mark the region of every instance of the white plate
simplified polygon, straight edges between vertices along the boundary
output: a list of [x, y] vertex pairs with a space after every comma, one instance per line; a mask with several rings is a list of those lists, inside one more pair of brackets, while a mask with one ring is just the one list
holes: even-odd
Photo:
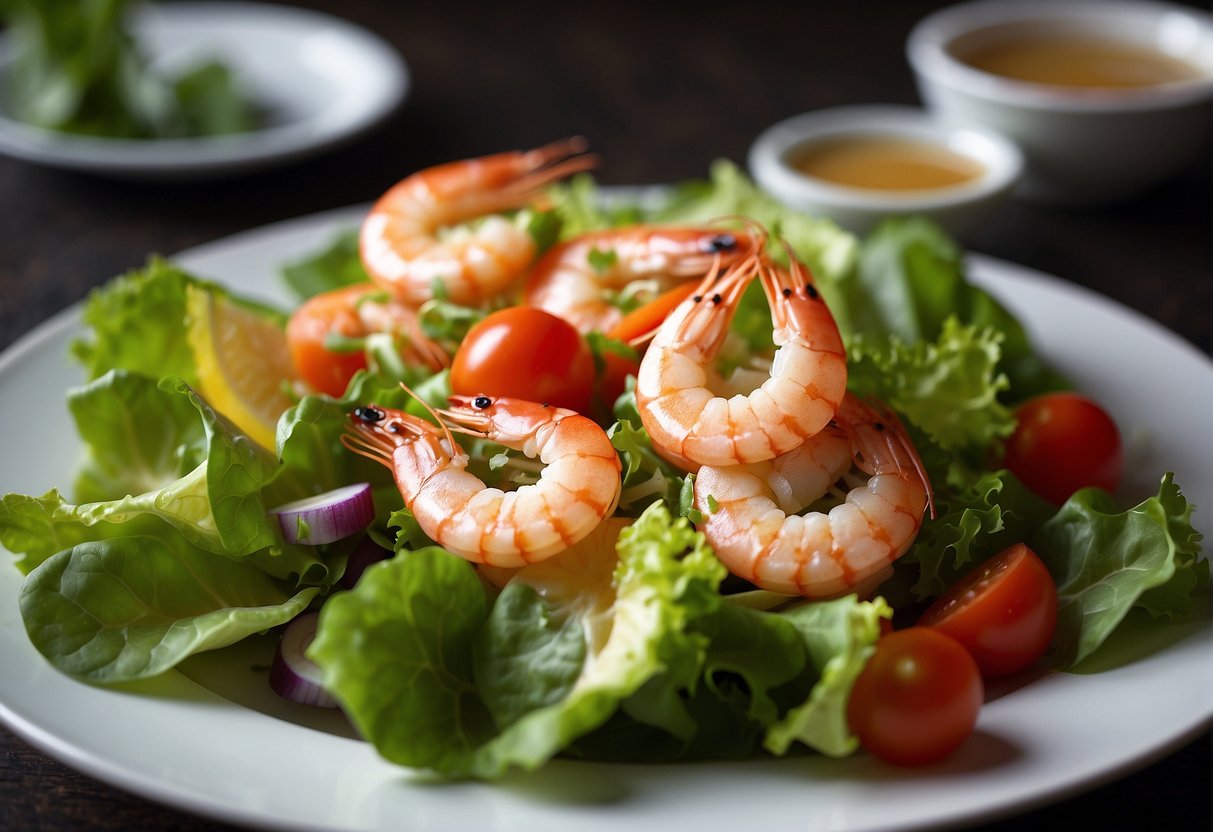
[[[136, 40], [156, 66], [171, 74], [212, 58], [231, 67], [239, 84], [267, 111], [268, 124], [246, 133], [212, 137], [145, 140], [113, 139], [69, 134], [40, 128], [8, 118], [0, 101], [0, 152], [41, 164], [126, 178], [149, 179], [188, 179], [235, 173], [280, 164], [328, 149], [360, 135], [391, 113], [403, 101], [409, 86], [408, 69], [396, 50], [374, 34], [332, 16], [300, 8], [248, 2], [184, 2], [145, 6], [133, 24]], [[0, 87], [9, 68], [8, 44], [0, 40]]]
[[[997, 697], [983, 708], [976, 735], [946, 764], [922, 770], [894, 770], [863, 754], [839, 761], [816, 757], [733, 763], [650, 766], [553, 762], [535, 775], [516, 775], [499, 784], [464, 783], [439, 785], [378, 759], [370, 745], [348, 737], [330, 720], [312, 719], [239, 681], [252, 662], [245, 653], [227, 664], [232, 681], [221, 686], [212, 657], [191, 662], [191, 674], [223, 692], [224, 697], [175, 671], [149, 683], [106, 689], [80, 684], [55, 671], [35, 652], [24, 633], [16, 603], [21, 576], [5, 562], [0, 567], [0, 718], [25, 740], [90, 776], [173, 806], [232, 822], [282, 829], [493, 829], [549, 832], [577, 830], [729, 830], [781, 826], [794, 817], [798, 828], [844, 830], [931, 828], [1015, 812], [1092, 786], [1145, 764], [1199, 734], [1213, 717], [1213, 630], [1207, 620], [1171, 629], [1180, 639], [1131, 663], [1091, 675], [1053, 674]], [[1207, 416], [1213, 409], [1213, 362], [1178, 338], [1119, 305], [1074, 286], [1001, 261], [974, 256], [973, 274], [1024, 318], [1045, 355], [1116, 413], [1131, 440], [1132, 492], [1154, 491], [1156, 477], [1169, 467], [1196, 506], [1213, 506], [1213, 444], [1209, 443]], [[81, 377], [65, 357], [67, 343], [80, 327], [78, 307], [50, 320], [0, 356], [0, 492], [36, 493], [71, 482], [79, 451], [62, 392]], [[258, 229], [191, 250], [177, 259], [187, 267], [265, 300], [287, 302], [278, 266], [316, 248], [336, 228], [353, 226], [363, 209], [347, 209]]]

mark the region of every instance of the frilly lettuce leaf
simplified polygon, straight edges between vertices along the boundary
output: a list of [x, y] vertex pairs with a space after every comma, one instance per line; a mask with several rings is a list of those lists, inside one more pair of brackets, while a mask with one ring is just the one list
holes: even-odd
[[72, 354], [84, 367], [89, 379], [94, 379], [115, 368], [128, 370], [159, 379], [166, 376], [177, 376], [192, 385], [197, 385], [197, 373], [186, 335], [186, 287], [195, 285], [223, 295], [232, 302], [280, 323], [284, 317], [280, 312], [262, 304], [230, 294], [217, 284], [197, 278], [164, 259], [152, 257], [144, 268], [131, 271], [113, 279], [91, 293], [84, 308], [83, 321], [91, 332], [71, 343]]
[[[1030, 491], [1007, 470], [987, 472], [960, 486], [937, 488], [935, 492], [936, 519], [926, 520], [912, 547], [894, 566], [898, 579], [892, 586], [881, 586], [896, 607], [903, 602], [915, 602], [939, 595], [976, 565], [1013, 544], [1027, 540], [1039, 526], [1055, 513], [1055, 507]], [[898, 598], [896, 588], [906, 582], [911, 596]]]
[[1095, 488], [1078, 491], [1031, 539], [1033, 548], [1047, 565], [1057, 585], [1059, 600], [1057, 632], [1051, 650], [1055, 666], [1070, 668], [1096, 650], [1133, 607], [1142, 606], [1154, 616], [1185, 617], [1195, 610], [1194, 592], [1208, 587], [1209, 563], [1199, 555], [1202, 535], [1190, 525], [1191, 508], [1169, 473], [1162, 478], [1158, 494], [1122, 513], [1108, 494]]
[[156, 533], [131, 535], [81, 543], [49, 558], [29, 575], [21, 589], [20, 607], [29, 637], [37, 649], [61, 671], [89, 681], [109, 683], [152, 677], [168, 669], [193, 653], [227, 646], [247, 636], [284, 623], [303, 611], [320, 590], [314, 587], [292, 592], [249, 562], [229, 559], [189, 544], [182, 536], [170, 534], [162, 524]]
[[861, 335], [871, 344], [879, 346], [894, 337], [907, 344], [938, 339], [948, 319], [953, 317], [981, 332], [989, 328], [1002, 335], [1002, 355], [997, 369], [1010, 379], [1005, 398], [1015, 402], [1041, 392], [1069, 387], [1066, 381], [1035, 357], [1023, 326], [987, 292], [966, 280], [962, 249], [934, 223], [923, 216], [885, 220], [863, 241], [857, 269], [838, 280], [822, 281], [820, 286], [845, 337]]
[[881, 346], [872, 345], [861, 334], [848, 343], [848, 387], [854, 392], [883, 400], [924, 433], [937, 446], [947, 452], [980, 455], [1013, 432], [1016, 417], [997, 397], [1010, 386], [1007, 377], [996, 369], [1002, 356], [1003, 335], [994, 329], [962, 325], [956, 317], [946, 318], [935, 339], [908, 344], [894, 336]]

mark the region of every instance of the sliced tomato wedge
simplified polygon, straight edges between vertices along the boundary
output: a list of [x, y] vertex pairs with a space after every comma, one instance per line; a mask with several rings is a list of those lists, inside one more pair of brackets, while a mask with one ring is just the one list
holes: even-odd
[[934, 602], [920, 617], [918, 624], [943, 632], [962, 644], [973, 656], [985, 678], [1009, 675], [1024, 670], [1042, 657], [1050, 645], [1056, 627], [1058, 603], [1056, 586], [1046, 566], [1027, 545], [1017, 544], [981, 564]]

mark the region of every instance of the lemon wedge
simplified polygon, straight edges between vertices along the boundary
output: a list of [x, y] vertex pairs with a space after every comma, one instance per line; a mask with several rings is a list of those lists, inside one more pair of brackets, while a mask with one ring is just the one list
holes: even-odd
[[215, 408], [260, 445], [271, 450], [276, 449], [276, 427], [279, 416], [293, 403], [284, 390], [284, 382], [293, 377], [292, 364], [284, 332], [276, 323], [232, 302], [221, 293], [190, 285], [187, 289], [187, 339], [193, 353], [202, 396]]

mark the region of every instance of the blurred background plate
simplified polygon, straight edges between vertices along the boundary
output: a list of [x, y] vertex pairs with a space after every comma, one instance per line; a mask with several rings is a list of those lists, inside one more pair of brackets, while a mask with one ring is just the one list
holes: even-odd
[[[175, 69], [204, 59], [216, 59], [230, 66], [241, 88], [247, 89], [266, 116], [264, 126], [249, 132], [212, 137], [161, 139], [112, 139], [51, 131], [11, 119], [0, 97], [0, 152], [36, 163], [124, 178], [180, 180], [231, 174], [278, 165], [323, 151], [352, 139], [379, 123], [400, 105], [409, 90], [409, 70], [398, 52], [374, 34], [332, 16], [304, 9], [249, 2], [184, 2], [145, 7], [133, 23], [135, 38], [157, 68]], [[8, 43], [0, 39], [0, 89], [12, 62]]]

